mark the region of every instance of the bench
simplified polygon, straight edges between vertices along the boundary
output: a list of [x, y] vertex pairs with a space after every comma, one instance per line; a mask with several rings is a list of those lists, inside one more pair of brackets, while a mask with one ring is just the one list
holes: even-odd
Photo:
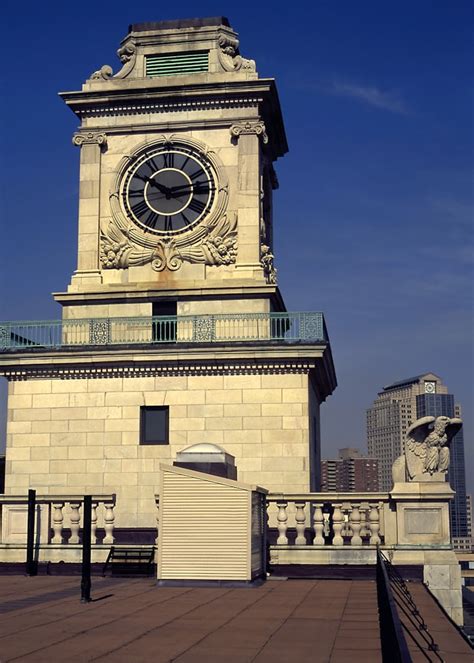
[[105, 577], [107, 571], [110, 570], [112, 576], [120, 576], [124, 577], [131, 576], [152, 576], [155, 572], [155, 546], [146, 547], [122, 546], [124, 547], [111, 546], [107, 559], [103, 568], [102, 576]]

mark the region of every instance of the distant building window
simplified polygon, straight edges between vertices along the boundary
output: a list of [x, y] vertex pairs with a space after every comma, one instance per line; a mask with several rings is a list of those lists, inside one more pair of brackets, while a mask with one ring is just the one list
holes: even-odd
[[140, 409], [140, 445], [169, 444], [169, 408], [166, 406], [142, 406]]

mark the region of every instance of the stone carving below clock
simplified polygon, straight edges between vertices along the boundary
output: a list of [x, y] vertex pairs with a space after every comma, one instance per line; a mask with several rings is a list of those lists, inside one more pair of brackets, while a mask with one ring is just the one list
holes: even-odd
[[183, 262], [198, 263], [215, 266], [235, 264], [237, 253], [237, 219], [234, 213], [231, 217], [223, 216], [214, 224], [204, 224], [203, 231], [193, 244], [185, 234], [173, 238], [169, 237], [157, 238], [154, 247], [140, 247], [130, 237], [126, 230], [122, 230], [111, 222], [105, 231], [101, 231], [100, 254], [101, 265], [105, 269], [125, 269], [132, 266], [144, 265], [150, 263], [155, 272], [165, 270], [176, 271], [182, 266]]
[[262, 243], [261, 248], [261, 265], [263, 269], [268, 284], [277, 284], [277, 270], [274, 266], [274, 256], [270, 249], [270, 247]]
[[137, 53], [135, 44], [131, 41], [122, 46], [117, 50], [117, 54], [123, 66], [115, 75], [113, 72], [113, 68], [109, 65], [104, 65], [98, 70], [91, 75], [90, 79], [95, 80], [107, 80], [111, 78], [118, 79], [126, 78], [131, 72], [135, 66]]
[[238, 139], [241, 135], [249, 134], [248, 135], [254, 134], [261, 138], [263, 143], [266, 144], [268, 143], [268, 137], [265, 126], [264, 122], [259, 120], [254, 121], [248, 121], [240, 123], [233, 124], [230, 128], [231, 136]]
[[240, 55], [239, 48], [239, 40], [227, 34], [220, 34], [218, 40], [219, 49], [218, 50], [218, 55], [221, 66], [226, 71], [232, 71], [247, 70], [253, 72], [257, 71], [255, 61], [244, 58]]
[[453, 437], [462, 428], [462, 420], [458, 418], [451, 418], [447, 416], [426, 416], [417, 420], [409, 427], [405, 444], [405, 452], [394, 461], [392, 468], [393, 483], [411, 481], [444, 481], [444, 474], [448, 471], [450, 462], [450, 453], [449, 446]]

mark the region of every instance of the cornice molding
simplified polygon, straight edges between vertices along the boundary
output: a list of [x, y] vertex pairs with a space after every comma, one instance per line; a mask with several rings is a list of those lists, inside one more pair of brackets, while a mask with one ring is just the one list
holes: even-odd
[[225, 99], [201, 99], [169, 102], [141, 103], [139, 102], [127, 104], [113, 105], [91, 106], [75, 109], [76, 114], [81, 118], [100, 117], [106, 117], [118, 115], [131, 115], [155, 113], [163, 113], [202, 110], [220, 110], [226, 108], [251, 108], [256, 107], [264, 100], [257, 97], [249, 97], [247, 98]]
[[257, 361], [250, 363], [226, 360], [225, 362], [214, 362], [184, 363], [174, 362], [166, 364], [153, 365], [89, 366], [57, 366], [53, 365], [45, 366], [32, 366], [20, 368], [2, 369], [2, 375], [11, 381], [21, 381], [29, 379], [77, 379], [161, 377], [206, 376], [272, 374], [307, 374], [316, 368], [316, 361], [261, 362]]

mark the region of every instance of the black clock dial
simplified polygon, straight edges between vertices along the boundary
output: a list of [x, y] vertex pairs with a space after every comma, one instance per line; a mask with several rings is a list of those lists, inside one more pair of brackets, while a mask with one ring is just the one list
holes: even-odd
[[173, 146], [169, 148], [157, 148], [140, 156], [127, 172], [122, 190], [122, 197], [125, 210], [131, 220], [148, 231], [159, 233], [173, 233], [182, 232], [195, 225], [208, 214], [213, 205], [216, 189], [216, 179], [213, 169], [203, 156], [191, 149], [184, 146]]

